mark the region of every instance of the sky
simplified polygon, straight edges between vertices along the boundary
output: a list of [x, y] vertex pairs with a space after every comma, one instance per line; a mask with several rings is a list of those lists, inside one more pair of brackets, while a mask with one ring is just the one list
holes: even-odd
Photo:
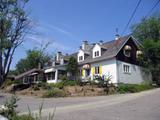
[[[13, 57], [13, 61], [11, 65], [11, 69], [14, 69], [17, 62], [22, 58], [26, 58], [26, 50], [31, 49], [44, 45], [49, 42], [50, 43], [46, 51], [53, 55], [58, 51], [65, 53], [63, 54], [69, 53], [73, 53], [77, 51], [82, 43], [82, 41], [86, 40], [90, 43], [95, 43], [101, 40], [106, 42], [114, 39], [116, 32], [116, 28], [118, 28], [118, 32], [121, 36], [123, 30], [125, 27], [139, 0], [30, 0], [26, 7], [27, 14], [28, 12], [33, 25], [32, 30], [33, 34], [27, 34], [24, 39], [24, 43], [17, 48]], [[124, 35], [131, 34], [130, 26], [141, 21], [141, 20], [149, 11], [158, 0], [142, 0], [129, 26], [125, 31]], [[160, 3], [153, 11], [152, 13], [159, 12], [160, 10]]]

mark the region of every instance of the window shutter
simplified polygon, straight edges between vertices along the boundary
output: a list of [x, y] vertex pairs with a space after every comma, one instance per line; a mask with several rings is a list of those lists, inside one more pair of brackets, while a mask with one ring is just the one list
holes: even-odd
[[102, 66], [100, 66], [99, 70], [100, 68], [100, 74], [102, 77]]
[[86, 70], [82, 69], [82, 74], [83, 78], [85, 75], [85, 71]]
[[91, 70], [92, 75], [96, 74], [95, 73], [95, 67], [92, 67]]

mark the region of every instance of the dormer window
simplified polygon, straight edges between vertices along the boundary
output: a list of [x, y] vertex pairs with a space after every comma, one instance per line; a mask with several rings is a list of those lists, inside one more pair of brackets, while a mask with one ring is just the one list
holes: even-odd
[[82, 61], [83, 60], [83, 56], [79, 56], [79, 61]]
[[99, 57], [99, 51], [96, 51], [95, 53], [95, 57]]

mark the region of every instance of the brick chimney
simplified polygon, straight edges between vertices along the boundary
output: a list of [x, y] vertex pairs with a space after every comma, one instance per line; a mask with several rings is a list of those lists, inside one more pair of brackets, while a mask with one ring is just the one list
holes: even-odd
[[82, 50], [87, 50], [89, 46], [88, 41], [83, 41], [82, 46]]
[[62, 57], [62, 52], [58, 51], [56, 55], [56, 61], [59, 62]]

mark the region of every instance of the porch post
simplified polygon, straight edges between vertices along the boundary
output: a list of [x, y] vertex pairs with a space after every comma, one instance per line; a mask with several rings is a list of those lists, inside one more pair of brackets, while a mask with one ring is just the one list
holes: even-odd
[[58, 69], [56, 69], [55, 76], [55, 83], [59, 82], [58, 81]]

